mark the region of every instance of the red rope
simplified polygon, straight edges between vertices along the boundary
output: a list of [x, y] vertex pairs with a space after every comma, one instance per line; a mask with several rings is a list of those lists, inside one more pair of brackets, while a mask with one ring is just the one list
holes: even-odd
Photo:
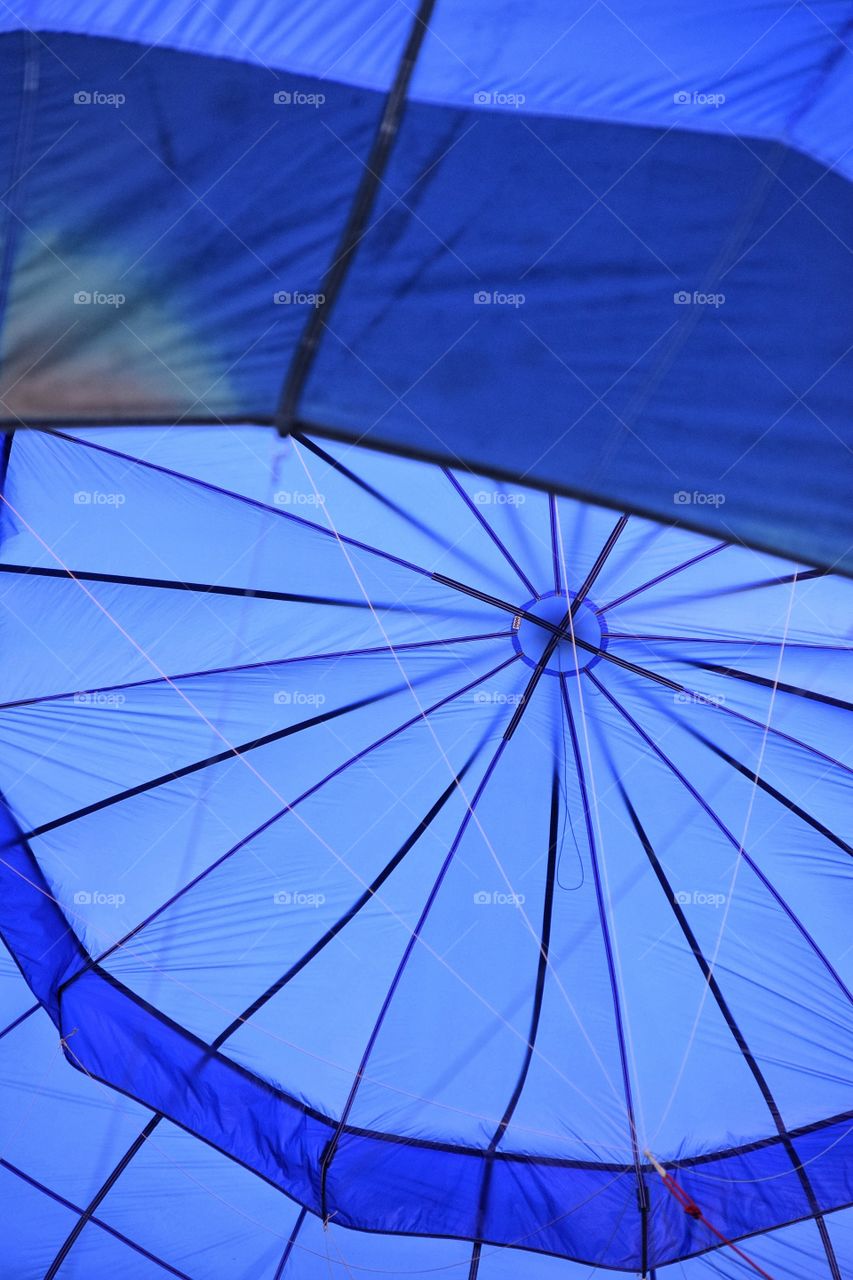
[[658, 1173], [670, 1193], [688, 1216], [701, 1223], [726, 1246], [741, 1258], [745, 1263], [766, 1280], [775, 1280], [772, 1276], [710, 1222], [696, 1203], [689, 1195], [647, 1150], [645, 1153]]

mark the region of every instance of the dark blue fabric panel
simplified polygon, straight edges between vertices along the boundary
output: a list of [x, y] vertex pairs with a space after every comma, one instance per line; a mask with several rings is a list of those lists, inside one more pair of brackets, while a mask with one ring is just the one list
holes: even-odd
[[[318, 1169], [334, 1125], [322, 1117], [305, 1114], [296, 1102], [224, 1060], [92, 969], [66, 986], [62, 995], [62, 1030], [76, 1028], [73, 1060], [90, 1074], [141, 1100], [228, 1153], [318, 1213], [321, 1209]], [[338, 1146], [325, 1207], [339, 1225], [377, 1231], [474, 1237], [483, 1155], [348, 1132]], [[624, 1208], [625, 1181], [636, 1183], [631, 1167], [497, 1159], [483, 1236], [493, 1243], [519, 1245], [616, 1268], [637, 1268], [639, 1234], [634, 1223], [613, 1237], [612, 1216]], [[701, 1202], [707, 1217], [728, 1237], [737, 1238], [809, 1216], [809, 1206], [781, 1142], [772, 1141], [740, 1154], [705, 1160], [674, 1170], [682, 1188]], [[652, 1256], [659, 1265], [707, 1248], [707, 1229], [685, 1215], [662, 1185], [652, 1181]], [[799, 1142], [819, 1142], [823, 1151], [848, 1139], [850, 1117], [844, 1117]], [[846, 1196], [848, 1178], [835, 1174], [830, 1189]], [[826, 1187], [826, 1208], [838, 1205]], [[742, 1187], [738, 1197], [729, 1193], [733, 1181]], [[543, 1225], [543, 1204], [554, 1209]]]
[[[850, 347], [845, 307], [851, 291], [851, 190], [844, 177], [782, 144], [713, 128], [688, 112], [657, 126], [535, 114], [533, 98], [524, 111], [409, 104], [369, 223], [299, 407], [320, 431], [506, 474], [849, 571], [853, 529], [845, 496], [850, 470]], [[0, 44], [9, 102], [2, 121], [2, 163], [8, 175], [2, 382], [7, 421], [269, 418], [345, 224], [382, 108], [382, 92], [235, 61], [100, 38], [12, 31]], [[791, 111], [836, 79], [828, 54], [785, 106]], [[382, 84], [405, 33], [392, 23], [370, 81]], [[822, 98], [811, 123], [836, 118]], [[79, 294], [122, 301], [74, 302]]]
[[[853, 1203], [853, 1179], [849, 1162], [843, 1155], [853, 1149], [853, 1124], [849, 1119], [846, 1124], [839, 1124], [834, 1131], [817, 1130], [797, 1139], [795, 1144], [798, 1155], [804, 1166], [808, 1168], [818, 1202], [821, 1207], [827, 1207], [831, 1204]], [[825, 1159], [831, 1143], [842, 1149], [842, 1160], [829, 1162]]]
[[[120, 1266], [122, 1276], [179, 1274], [197, 1280], [231, 1280], [237, 1267], [268, 1280], [345, 1280], [363, 1269], [405, 1276], [452, 1268], [465, 1275], [472, 1247], [464, 1242], [348, 1231], [332, 1223], [329, 1228], [208, 1146], [164, 1121], [109, 1193], [68, 1258], [64, 1271], [80, 1280], [110, 1276]], [[0, 1260], [11, 1276], [42, 1276], [86, 1203], [145, 1121], [130, 1102], [62, 1059], [46, 1033], [47, 1018], [40, 1012], [4, 1043], [0, 1091], [4, 1154], [0, 1163], [4, 1210]], [[778, 1280], [828, 1276], [816, 1227], [808, 1221], [742, 1242], [748, 1254]], [[489, 1280], [589, 1280], [589, 1268], [546, 1256], [484, 1246], [479, 1274]], [[746, 1274], [731, 1249], [721, 1248], [678, 1264], [685, 1276], [735, 1279]], [[607, 1195], [614, 1227], [631, 1224], [636, 1213], [635, 1188], [631, 1177], [617, 1175], [622, 1201]], [[851, 1211], [834, 1212], [826, 1221], [843, 1266], [850, 1257]], [[673, 1240], [681, 1237], [684, 1214], [655, 1201], [660, 1233]], [[10, 969], [3, 985], [25, 991], [23, 979]], [[705, 1199], [706, 1188], [701, 1178], [692, 1178], [692, 1193]], [[813, 1139], [821, 1150], [837, 1136], [818, 1132]], [[601, 1267], [596, 1273], [613, 1280], [624, 1273]], [[3, 974], [12, 962], [0, 956]], [[808, 1139], [797, 1140], [804, 1154]], [[87, 1179], [81, 1167], [91, 1164]], [[10, 1068], [10, 1051], [18, 1062]]]
[[[516, 113], [542, 113], [786, 139], [807, 153], [850, 173], [849, 116], [843, 109], [852, 71], [843, 51], [850, 32], [850, 14], [838, 0], [821, 0], [813, 5], [789, 5], [783, 0], [750, 0], [722, 11], [707, 0], [688, 0], [677, 9], [645, 0], [622, 0], [618, 7], [579, 0], [506, 0], [489, 6], [487, 21], [480, 0], [437, 3], [411, 88], [414, 99]], [[20, 27], [112, 37], [206, 54], [385, 90], [393, 77], [398, 49], [411, 20], [412, 8], [401, 0], [389, 5], [380, 0], [297, 0], [285, 7], [247, 5], [245, 0], [217, 0], [187, 9], [179, 0], [12, 0], [0, 10], [0, 31]]]
[[853, 524], [845, 495], [851, 471], [851, 356], [848, 311], [853, 265], [849, 247], [853, 192], [844, 180], [792, 152], [763, 143], [595, 123], [443, 110], [410, 104], [377, 205], [372, 229], [362, 242], [302, 404], [305, 417], [376, 444], [457, 459], [694, 525], [821, 562], [849, 564]]
[[5, 163], [21, 176], [13, 191], [17, 217], [7, 216], [16, 236], [2, 339], [4, 419], [80, 416], [86, 420], [187, 414], [215, 421], [223, 415], [273, 413], [288, 356], [299, 336], [361, 175], [383, 100], [381, 94], [241, 64], [115, 41], [58, 35], [36, 37], [17, 32], [0, 38], [0, 78], [19, 101], [25, 75], [32, 84], [32, 123], [13, 161], [18, 115], [8, 111], [3, 121]]
[[55, 1020], [59, 1019], [58, 988], [69, 972], [78, 968], [84, 955], [80, 943], [51, 892], [43, 875], [27, 844], [21, 838], [21, 832], [4, 799], [0, 795], [0, 875], [3, 885], [3, 909], [0, 918], [0, 935], [15, 957], [33, 992]]
[[74, 1046], [75, 1060], [93, 1075], [125, 1093], [135, 1096], [239, 1159], [262, 1176], [285, 1188], [303, 1203], [317, 1203], [315, 1171], [328, 1130], [290, 1101], [220, 1057], [209, 1053], [204, 1045], [127, 995], [125, 990], [92, 969], [65, 988], [62, 1000], [62, 1028], [79, 1027]]

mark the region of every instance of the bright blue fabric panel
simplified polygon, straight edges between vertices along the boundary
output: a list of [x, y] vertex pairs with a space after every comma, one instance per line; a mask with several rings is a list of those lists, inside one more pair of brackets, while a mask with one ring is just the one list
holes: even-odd
[[[62, 1038], [31, 1007], [12, 968], [4, 985], [0, 1078], [13, 1097], [31, 1087], [35, 1060], [102, 1094], [108, 1108], [77, 1161], [73, 1126], [58, 1144], [42, 1140], [76, 1096], [63, 1085], [34, 1131], [10, 1124], [2, 1169], [25, 1200], [54, 1193], [43, 1272], [86, 1206], [98, 1201], [69, 1254], [69, 1274], [107, 1274], [127, 1249], [140, 1277], [165, 1263], [181, 1275], [276, 1274], [299, 1213], [281, 1193], [308, 1209], [305, 1241], [328, 1213], [345, 1259], [352, 1228], [367, 1266], [457, 1266], [459, 1241], [381, 1241], [387, 1236], [483, 1240], [483, 1274], [502, 1276], [521, 1247], [569, 1261], [531, 1260], [523, 1273], [549, 1280], [556, 1266], [638, 1271], [643, 1261], [735, 1275], [703, 1224], [685, 1215], [641, 1155], [648, 1145], [726, 1237], [757, 1245], [770, 1273], [831, 1275], [828, 1249], [846, 1258], [843, 1210], [853, 1199], [849, 1096], [853, 972], [848, 944], [850, 583], [759, 552], [575, 501], [342, 445], [279, 440], [271, 430], [16, 432], [9, 459], [0, 572], [4, 662], [0, 698], [0, 786], [5, 794], [0, 932]], [[211, 1252], [196, 1253], [173, 1209], [145, 1222], [146, 1187], [166, 1200], [203, 1150], [199, 1215], [223, 1198], [241, 1221], [211, 1223]], [[547, 653], [542, 624], [585, 587], [573, 634]], [[295, 1246], [285, 1262], [309, 1278], [341, 1260]], [[165, 1116], [103, 1197], [99, 1194], [153, 1111]], [[645, 1234], [638, 1202], [637, 1161], [651, 1208]], [[25, 1260], [35, 1247], [24, 1232], [7, 1249]]]

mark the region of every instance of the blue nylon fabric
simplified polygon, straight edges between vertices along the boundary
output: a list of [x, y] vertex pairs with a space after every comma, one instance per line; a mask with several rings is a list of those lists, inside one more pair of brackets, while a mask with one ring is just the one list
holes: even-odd
[[[55, 1020], [59, 1018], [58, 989], [65, 975], [78, 969], [85, 956], [34, 859], [21, 840], [21, 833], [4, 799], [0, 803], [0, 828], [2, 832], [3, 870], [11, 909], [5, 919], [3, 935], [8, 945], [13, 948], [22, 972], [26, 975], [34, 994]], [[52, 952], [50, 964], [45, 965], [43, 946], [48, 939]]]
[[[324, 1232], [319, 1221], [207, 1145], [164, 1121], [99, 1207], [62, 1270], [69, 1277], [101, 1276], [116, 1270], [133, 1278], [174, 1274], [199, 1280], [247, 1274], [278, 1280], [283, 1276], [307, 1280], [374, 1272], [399, 1275], [466, 1274], [472, 1248], [462, 1242], [350, 1232], [333, 1224]], [[8, 1021], [32, 1009], [31, 995], [7, 951], [0, 947], [0, 986], [4, 1023], [0, 1037], [0, 1121], [3, 1144], [0, 1172], [4, 1206], [3, 1264], [9, 1275], [41, 1276], [83, 1207], [143, 1126], [149, 1113], [100, 1084], [60, 1054], [52, 1026], [40, 1009], [7, 1032]], [[815, 1225], [805, 1222], [749, 1240], [749, 1255], [782, 1280], [825, 1274]], [[482, 1254], [479, 1273], [497, 1280], [523, 1275], [534, 1280], [589, 1280], [589, 1268], [534, 1253], [486, 1247]], [[721, 1250], [660, 1270], [661, 1275], [740, 1277], [743, 1266]], [[847, 1264], [853, 1239], [853, 1210], [831, 1215], [830, 1228], [843, 1266]], [[633, 1191], [624, 1194], [613, 1222], [616, 1227], [633, 1205]], [[596, 1269], [605, 1280], [626, 1273]]]
[[364, 237], [331, 322], [336, 339], [322, 344], [302, 402], [305, 418], [377, 444], [439, 457], [449, 448], [465, 460], [544, 483], [555, 477], [573, 491], [675, 520], [699, 521], [708, 532], [802, 554], [820, 564], [846, 563], [853, 530], [847, 505], [828, 477], [850, 473], [850, 339], [846, 300], [853, 285], [847, 230], [853, 203], [849, 182], [778, 146], [666, 130], [447, 110], [410, 105], [377, 202], [375, 225]]
[[[61, 386], [62, 415], [119, 418], [145, 405], [145, 414], [271, 413], [281, 384], [283, 354], [297, 343], [310, 303], [276, 303], [276, 297], [314, 294], [359, 179], [381, 109], [381, 95], [230, 62], [215, 63], [165, 48], [140, 59], [140, 47], [119, 41], [12, 33], [0, 38], [3, 77], [19, 110], [4, 113], [4, 158], [14, 215], [4, 210], [9, 268], [3, 291], [3, 382], [11, 414], [47, 413]], [[310, 97], [323, 90], [323, 124], [316, 106], [275, 102], [276, 93]], [[74, 102], [74, 94], [121, 94], [121, 108]], [[117, 305], [75, 300], [98, 295], [125, 300]], [[67, 192], [61, 208], [56, 207], [57, 183]], [[37, 350], [47, 358], [27, 372]], [[46, 150], [51, 164], [32, 164]]]
[[[645, 1256], [662, 1273], [740, 1275], [705, 1225], [684, 1215], [641, 1154], [648, 1145], [725, 1236], [739, 1240], [775, 1276], [844, 1274], [850, 1249], [844, 1208], [853, 1201], [849, 1102], [851, 1007], [847, 710], [850, 584], [779, 558], [572, 500], [342, 445], [282, 441], [258, 428], [15, 433], [7, 469], [0, 569], [4, 662], [0, 698], [0, 787], [5, 798], [0, 933], [56, 1028], [34, 1013], [0, 1037], [3, 1088], [21, 1089], [45, 1059], [98, 1104], [99, 1125], [78, 1165], [25, 1124], [3, 1152], [24, 1219], [53, 1194], [42, 1241], [22, 1224], [3, 1246], [21, 1275], [42, 1274], [154, 1111], [165, 1117], [92, 1211], [59, 1274], [154, 1274], [275, 1276], [302, 1205], [308, 1210], [281, 1275], [345, 1274], [350, 1253], [393, 1275], [468, 1265], [472, 1240], [484, 1240], [481, 1275], [624, 1274], [644, 1265], [637, 1161], [651, 1202]], [[159, 1220], [141, 1207], [186, 1183], [188, 1165], [201, 1222], [234, 1210], [232, 1243], [216, 1247], [172, 1209]], [[571, 640], [557, 641], [540, 678], [541, 610], [587, 589]], [[10, 968], [7, 1027], [30, 1006]], [[48, 1090], [52, 1118], [66, 1101]]]
[[[848, 15], [842, 5], [697, 7], [688, 15], [646, 2], [620, 6], [503, 5], [483, 23], [476, 7], [437, 5], [410, 86], [410, 100], [365, 228], [296, 408], [320, 432], [505, 475], [849, 572], [853, 529], [846, 494], [850, 452], [850, 182]], [[3, 12], [0, 150], [6, 204], [0, 304], [6, 421], [271, 420], [355, 198], [413, 14], [406, 5], [307, 6], [246, 14], [239, 8], [53, 4]], [[124, 298], [119, 304], [74, 302], [80, 294]]]
[[[625, 0], [617, 7], [539, 0], [521, 5], [510, 0], [489, 7], [486, 22], [481, 4], [438, 4], [412, 87], [413, 99], [449, 105], [546, 114], [780, 139], [851, 176], [845, 96], [850, 92], [851, 62], [843, 56], [851, 20], [844, 4], [822, 0], [811, 7], [752, 3], [718, 7], [695, 0], [679, 9], [646, 0]], [[408, 5], [365, 0], [343, 6], [336, 0], [294, 3], [285, 10], [247, 6], [244, 0], [218, 0], [199, 9], [173, 2], [132, 4], [98, 0], [12, 0], [0, 18], [0, 30], [28, 29], [114, 38], [231, 59], [308, 76], [334, 79], [383, 92], [389, 87], [413, 13]]]

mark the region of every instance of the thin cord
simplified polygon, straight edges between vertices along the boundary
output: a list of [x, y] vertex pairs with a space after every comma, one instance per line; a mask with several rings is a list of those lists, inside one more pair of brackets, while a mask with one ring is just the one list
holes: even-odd
[[[763, 763], [783, 661], [797, 582], [796, 572], [792, 580], [782, 638], [779, 650], [765, 725], [763, 731], [758, 761], [756, 766], [745, 819], [713, 953], [709, 960], [709, 979], [715, 975], [739, 870], [742, 862], [757, 791], [757, 782]], [[676, 1095], [687, 1067], [688, 1059], [694, 1045], [702, 1015], [710, 990], [710, 983], [707, 979], [702, 986], [698, 1008], [667, 1104], [662, 1113], [654, 1138], [658, 1135], [674, 1104]]]
[[[335, 537], [382, 635], [391, 652], [421, 714], [423, 710], [419, 699], [397, 654], [345, 544], [326, 505], [318, 502], [332, 532]], [[522, 919], [532, 939], [539, 945], [539, 936], [524, 908], [522, 895], [517, 894], [476, 812], [472, 809], [471, 801], [461, 782], [458, 788], [473, 821], [509, 891], [513, 896]], [[618, 1090], [611, 1079], [594, 1043], [583, 1024], [557, 971], [550, 960], [546, 958], [546, 964], [567, 1007], [575, 1020], [582, 1035], [600, 1068], [614, 1096], [618, 1098]], [[298, 445], [294, 441], [294, 450], [318, 499], [320, 494], [315, 481]], [[453, 768], [431, 723], [428, 728], [438, 750], [453, 775]]]
[[[8, 500], [5, 494], [0, 494], [3, 502], [22, 524], [77, 585], [95, 606], [128, 641], [203, 722], [209, 726], [213, 732], [245, 767], [278, 799], [287, 813], [294, 814], [303, 827], [366, 889], [368, 884], [328, 843], [276, 789], [257, 769], [226, 737], [175, 683], [159, 665], [113, 616], [109, 611], [63, 561], [53, 548], [45, 541]], [[527, 1045], [526, 1037], [506, 1019], [474, 988], [421, 936], [418, 940], [432, 957], [445, 968], [516, 1037]], [[408, 923], [386, 901], [376, 894], [375, 898], [404, 928], [411, 935], [413, 931]], [[567, 1084], [574, 1090], [579, 1088], [556, 1066], [536, 1048], [535, 1053], [545, 1063]], [[410, 688], [412, 687], [387, 635], [379, 620], [380, 629]], [[416, 693], [412, 690], [421, 717], [426, 719]], [[188, 991], [193, 990], [170, 975], [165, 975]], [[585, 1032], [572, 1007], [573, 1013], [584, 1036]], [[340, 536], [335, 530], [335, 537], [343, 547]], [[316, 488], [309, 474], [309, 478], [316, 493]], [[63, 905], [54, 899], [61, 910]], [[156, 965], [150, 964], [151, 969], [157, 969]], [[596, 1052], [590, 1040], [590, 1047]], [[9, 864], [3, 863], [10, 869]], [[208, 999], [209, 1003], [216, 1004]]]
[[765, 1280], [773, 1280], [772, 1276], [710, 1222], [696, 1203], [655, 1158], [647, 1148], [645, 1154], [662, 1180], [668, 1191], [691, 1219], [700, 1222], [718, 1238], [722, 1244], [730, 1249], [743, 1261]]

